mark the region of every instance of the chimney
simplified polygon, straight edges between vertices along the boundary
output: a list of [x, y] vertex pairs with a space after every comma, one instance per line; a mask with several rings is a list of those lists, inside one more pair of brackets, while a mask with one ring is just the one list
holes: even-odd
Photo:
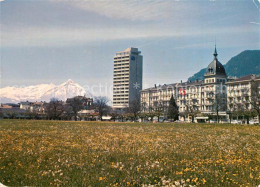
[[155, 83], [154, 87], [156, 88], [157, 87]]
[[181, 82], [182, 84], [182, 79]]

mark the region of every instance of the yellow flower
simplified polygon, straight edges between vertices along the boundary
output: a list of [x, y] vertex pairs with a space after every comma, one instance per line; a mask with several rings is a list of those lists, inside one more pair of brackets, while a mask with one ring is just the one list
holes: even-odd
[[184, 173], [182, 171], [178, 172], [177, 170], [176, 174], [178, 175], [182, 175]]

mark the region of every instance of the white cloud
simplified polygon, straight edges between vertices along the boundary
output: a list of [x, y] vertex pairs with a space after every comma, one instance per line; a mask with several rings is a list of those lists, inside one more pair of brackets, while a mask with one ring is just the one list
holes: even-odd
[[75, 29], [69, 28], [42, 28], [38, 27], [24, 28], [11, 28], [7, 29], [3, 27], [1, 35], [1, 44], [4, 48], [4, 46], [71, 46], [80, 44], [84, 44], [92, 42], [108, 41], [124, 39], [144, 39], [166, 37], [198, 36], [209, 35], [219, 35], [228, 33], [232, 31], [234, 33], [239, 33], [248, 32], [248, 30], [240, 27], [226, 28], [211, 29], [211, 28], [202, 30], [194, 29], [182, 29], [176, 30], [171, 27], [166, 27], [162, 28], [151, 25], [144, 25], [146, 26], [129, 27], [107, 28], [79, 28]]
[[260, 23], [256, 22], [249, 22], [252, 24], [260, 25]]
[[173, 5], [173, 1], [165, 0], [144, 1], [122, 0], [111, 0], [107, 1], [101, 0], [85, 0], [77, 1], [53, 0], [49, 0], [52, 2], [56, 2], [60, 3], [61, 2], [69, 4], [70, 6], [74, 6], [78, 8], [92, 12], [111, 18], [116, 19], [137, 20], [147, 21], [148, 20], [159, 20], [164, 19], [169, 17], [171, 13], [171, 8]]
[[89, 42], [102, 41], [106, 41], [124, 39], [131, 39], [155, 37], [168, 36], [179, 36], [183, 33], [170, 33], [168, 29], [152, 28], [148, 29], [144, 28], [83, 28], [79, 29], [65, 28], [46, 28], [33, 27], [29, 28], [15, 28], [2, 30], [1, 38], [2, 40], [2, 46], [63, 46], [72, 45]]

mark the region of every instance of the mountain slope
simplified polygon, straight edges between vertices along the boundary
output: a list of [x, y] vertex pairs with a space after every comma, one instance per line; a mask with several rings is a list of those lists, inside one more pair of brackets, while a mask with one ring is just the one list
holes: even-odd
[[[17, 103], [23, 101], [50, 101], [51, 98], [56, 98], [64, 101], [68, 98], [80, 95], [81, 96], [85, 95], [87, 94], [84, 88], [80, 86], [80, 85], [69, 79], [69, 80], [59, 85], [49, 84], [42, 84], [31, 86], [21, 88], [13, 87], [9, 87], [1, 88], [0, 91], [0, 102], [3, 103], [10, 103], [8, 102]], [[90, 95], [89, 93], [88, 96]]]
[[[224, 65], [227, 75], [233, 77], [241, 77], [250, 74], [256, 74], [256, 75], [260, 74], [260, 50], [246, 50], [233, 57]], [[188, 81], [195, 81], [196, 79], [201, 80], [203, 79], [203, 76], [206, 70], [206, 68], [202, 69], [198, 72], [193, 75], [193, 76], [188, 78]]]
[[247, 50], [242, 52], [236, 56], [230, 59], [225, 66], [226, 71], [228, 76], [232, 76], [232, 77], [236, 76], [237, 77], [241, 77], [250, 74], [260, 74], [260, 50]]

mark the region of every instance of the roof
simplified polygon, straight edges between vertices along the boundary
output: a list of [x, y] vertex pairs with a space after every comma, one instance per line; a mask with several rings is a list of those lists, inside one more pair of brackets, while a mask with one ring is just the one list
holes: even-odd
[[4, 104], [1, 104], [0, 108], [12, 108], [12, 106]]
[[39, 105], [39, 106], [43, 105], [43, 102], [35, 102], [31, 104], [35, 105]]
[[204, 81], [202, 80], [198, 80], [200, 81], [186, 82], [182, 83], [178, 83], [177, 82], [176, 87], [181, 87], [186, 86], [184, 87], [189, 86], [194, 86], [199, 85], [204, 83]]
[[224, 66], [218, 61], [217, 56], [218, 55], [217, 52], [216, 47], [215, 45], [215, 50], [213, 56], [214, 56], [214, 60], [209, 64], [206, 70], [206, 74], [205, 72], [204, 76], [217, 75], [222, 75], [226, 76], [226, 74]]
[[227, 82], [227, 84], [239, 82], [244, 82], [245, 80], [245, 82], [257, 79], [260, 79], [260, 76], [257, 76], [253, 74], [249, 74], [251, 75], [247, 75], [240, 78], [235, 79], [231, 81]]
[[16, 114], [21, 113], [25, 113], [26, 111], [26, 110], [18, 108], [0, 108], [0, 113], [18, 113]]
[[26, 101], [24, 102], [20, 102], [20, 104], [25, 105], [31, 105], [32, 103], [33, 102]]
[[151, 91], [155, 91], [162, 90], [170, 88], [181, 87], [194, 86], [202, 84], [204, 82], [201, 80], [199, 81], [190, 82], [176, 83], [168, 84], [160, 85], [157, 86], [156, 84], [154, 87], [152, 87], [145, 89], [144, 89], [139, 92]]
[[156, 91], [157, 90], [171, 88], [175, 87], [177, 83], [172, 83], [174, 84], [170, 84], [158, 85], [154, 84], [156, 85], [153, 87], [147, 88], [140, 91], [141, 92], [149, 91], [152, 90]]

